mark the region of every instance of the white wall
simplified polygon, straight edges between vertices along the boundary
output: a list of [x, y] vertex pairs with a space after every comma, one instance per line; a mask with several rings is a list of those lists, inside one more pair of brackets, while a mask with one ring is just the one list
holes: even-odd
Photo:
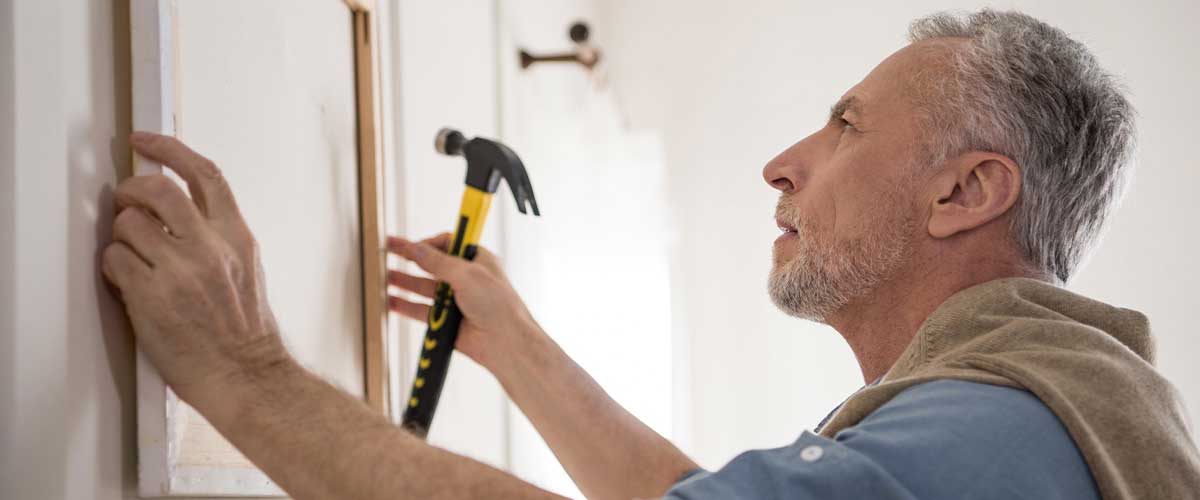
[[[822, 124], [829, 105], [891, 52], [902, 46], [909, 20], [945, 8], [975, 9], [985, 4], [974, 0], [889, 2], [814, 3], [777, 0], [730, 2], [670, 0], [613, 0], [603, 4], [598, 35], [612, 65], [612, 77], [637, 126], [657, 127], [664, 132], [672, 198], [681, 236], [673, 288], [678, 305], [674, 317], [686, 323], [692, 377], [690, 450], [705, 467], [719, 466], [742, 449], [786, 444], [862, 383], [858, 368], [839, 336], [829, 328], [789, 318], [773, 309], [764, 290], [772, 240], [777, 233], [772, 220], [776, 193], [760, 179], [761, 166], [776, 153]], [[1179, 386], [1200, 429], [1200, 368], [1193, 360], [1200, 352], [1200, 339], [1194, 333], [1192, 313], [1200, 307], [1194, 285], [1200, 278], [1200, 263], [1193, 258], [1200, 241], [1194, 216], [1200, 212], [1200, 201], [1190, 192], [1200, 179], [1192, 154], [1200, 101], [1192, 90], [1200, 79], [1200, 41], [1193, 25], [1200, 16], [1200, 4], [1192, 0], [1159, 0], [1150, 2], [1067, 0], [1049, 3], [1022, 0], [997, 3], [995, 7], [1018, 7], [1061, 27], [1087, 42], [1107, 68], [1125, 78], [1140, 114], [1141, 144], [1139, 177], [1097, 255], [1072, 284], [1072, 289], [1150, 314], [1159, 342], [1159, 367]]]
[[[15, 235], [15, 153], [14, 149], [15, 119], [15, 55], [13, 41], [13, 2], [0, 2], [0, 235]], [[1, 237], [0, 242], [0, 366], [9, 367], [15, 363], [13, 355], [16, 346], [14, 333], [16, 324], [15, 309], [15, 237]], [[15, 410], [16, 389], [12, 383], [2, 383], [0, 390], [0, 450], [10, 450], [15, 444], [15, 419], [12, 414]], [[0, 484], [10, 484], [14, 482], [12, 452], [0, 451]], [[5, 497], [9, 490], [3, 489]]]

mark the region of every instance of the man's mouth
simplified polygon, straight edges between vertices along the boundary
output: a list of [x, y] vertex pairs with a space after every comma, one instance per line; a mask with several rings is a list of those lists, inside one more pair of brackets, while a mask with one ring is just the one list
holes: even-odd
[[795, 227], [791, 224], [777, 217], [775, 220], [778, 228], [785, 233], [795, 233], [796, 231]]
[[789, 223], [778, 217], [775, 218], [777, 226], [781, 231], [782, 233], [777, 240], [792, 237], [794, 237], [797, 233], [795, 226]]

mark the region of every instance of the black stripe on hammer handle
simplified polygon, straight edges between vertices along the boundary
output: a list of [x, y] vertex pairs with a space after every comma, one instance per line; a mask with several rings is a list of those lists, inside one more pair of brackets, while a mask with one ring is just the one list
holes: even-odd
[[[401, 426], [422, 439], [427, 435], [445, 382], [450, 360], [463, 318], [448, 285], [440, 282], [434, 304], [443, 304], [446, 315], [445, 321], [438, 330], [428, 327], [422, 343], [421, 355], [418, 359], [418, 367], [409, 399], [404, 402], [405, 408]], [[464, 252], [464, 259], [473, 260], [476, 252], [476, 245], [468, 245]]]

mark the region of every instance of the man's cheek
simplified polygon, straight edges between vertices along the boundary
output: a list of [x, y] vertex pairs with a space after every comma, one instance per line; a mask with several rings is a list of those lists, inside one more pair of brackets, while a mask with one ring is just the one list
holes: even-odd
[[813, 197], [813, 203], [802, 212], [805, 216], [804, 225], [807, 233], [802, 236], [815, 240], [820, 240], [822, 236], [834, 235], [838, 230], [843, 209], [839, 204], [843, 198], [830, 190], [826, 190], [818, 197]]

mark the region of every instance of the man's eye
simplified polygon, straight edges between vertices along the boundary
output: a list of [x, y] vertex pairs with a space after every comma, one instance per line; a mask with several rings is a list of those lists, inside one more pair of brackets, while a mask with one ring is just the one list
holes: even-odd
[[839, 131], [839, 136], [850, 130], [855, 130], [854, 125], [844, 118], [840, 116], [833, 117], [831, 125], [836, 126]]

